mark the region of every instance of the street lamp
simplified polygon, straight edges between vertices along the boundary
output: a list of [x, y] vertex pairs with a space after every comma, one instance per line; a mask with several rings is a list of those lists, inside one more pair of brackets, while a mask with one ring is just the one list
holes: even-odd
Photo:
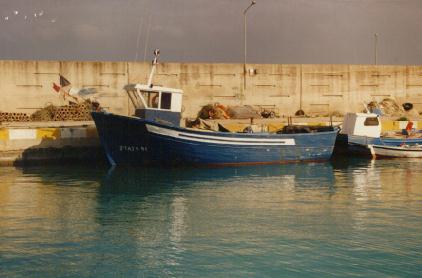
[[247, 13], [250, 8], [257, 3], [256, 2], [255, 0], [252, 0], [249, 6], [245, 9], [243, 13], [244, 17], [244, 60], [243, 71], [244, 87], [244, 91], [246, 88], [246, 68], [247, 50], [247, 30], [246, 32], [247, 26]]
[[379, 34], [377, 33], [375, 33], [374, 36], [374, 59], [375, 65], [377, 65], [377, 61], [378, 47], [378, 38]]

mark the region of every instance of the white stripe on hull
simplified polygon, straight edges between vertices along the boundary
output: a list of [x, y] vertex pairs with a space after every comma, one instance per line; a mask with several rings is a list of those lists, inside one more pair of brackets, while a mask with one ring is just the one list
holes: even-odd
[[243, 138], [223, 137], [209, 136], [205, 135], [182, 132], [178, 131], [155, 126], [147, 124], [146, 126], [148, 131], [152, 133], [162, 135], [194, 142], [207, 143], [217, 144], [232, 145], [245, 145], [268, 146], [284, 146], [288, 145], [292, 146], [296, 144], [294, 139], [284, 139], [262, 138]]

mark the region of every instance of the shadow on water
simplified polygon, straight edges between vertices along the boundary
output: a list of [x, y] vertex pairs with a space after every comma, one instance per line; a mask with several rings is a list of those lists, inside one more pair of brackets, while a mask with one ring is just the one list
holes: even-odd
[[[193, 167], [173, 168], [145, 167], [122, 167], [108, 168], [100, 165], [99, 167], [83, 165], [63, 166], [31, 167], [22, 168], [23, 174], [39, 176], [45, 184], [66, 185], [70, 183], [75, 186], [88, 183], [96, 183], [99, 185], [98, 190], [98, 194], [131, 194], [144, 195], [170, 191], [175, 188], [210, 185], [219, 186], [231, 181], [247, 181], [251, 179], [259, 181], [260, 178], [273, 178], [275, 183], [278, 178], [284, 178], [288, 177], [295, 179], [297, 186], [330, 186], [334, 183], [333, 166], [329, 161], [325, 163], [312, 163], [273, 165], [264, 165], [212, 168], [197, 168]], [[326, 182], [315, 184], [308, 182], [313, 179]]]
[[186, 188], [200, 186], [220, 186], [235, 181], [239, 183], [253, 179], [258, 181], [265, 178], [273, 178], [275, 183], [278, 178], [282, 178], [287, 176], [298, 180], [311, 178], [326, 179], [330, 183], [334, 179], [332, 170], [332, 166], [328, 163], [268, 165], [215, 168], [120, 168], [111, 169], [106, 176], [102, 179], [100, 191], [105, 194], [135, 193], [140, 194], [157, 193], [161, 191], [167, 191], [181, 187]]
[[125, 194], [148, 195], [163, 192], [170, 192], [175, 189], [211, 186], [224, 186], [233, 181], [240, 183], [254, 180], [259, 187], [259, 181], [265, 178], [271, 178], [271, 183], [277, 183], [282, 179], [289, 178], [294, 180], [293, 184], [297, 188], [328, 188], [334, 193], [336, 189], [336, 180], [339, 172], [342, 176], [348, 174], [352, 177], [363, 174], [357, 170], [364, 170], [368, 172], [375, 172], [380, 175], [393, 169], [402, 169], [407, 172], [412, 172], [421, 166], [422, 160], [407, 159], [395, 160], [371, 160], [366, 158], [343, 156], [335, 156], [331, 161], [322, 163], [299, 163], [276, 165], [265, 165], [199, 168], [191, 167], [168, 168], [152, 167], [120, 167], [110, 168], [106, 165], [93, 163], [80, 165], [46, 165], [42, 167], [26, 167], [20, 168], [23, 174], [35, 176], [45, 184], [60, 186], [82, 186], [88, 184], [94, 186], [98, 194], [102, 195]]
[[314, 188], [329, 189], [331, 193], [335, 193], [338, 185], [338, 176], [348, 176], [350, 180], [348, 186], [353, 186], [353, 179], [364, 174], [361, 170], [369, 173], [374, 172], [378, 175], [387, 175], [384, 173], [396, 169], [402, 169], [407, 172], [412, 172], [421, 166], [422, 160], [405, 159], [401, 160], [372, 160], [365, 158], [340, 156], [336, 156], [331, 161], [322, 163], [300, 163], [277, 165], [257, 165], [251, 166], [199, 168], [191, 167], [168, 168], [152, 167], [121, 167], [109, 168], [103, 165], [77, 165], [33, 167], [20, 168], [24, 174], [36, 176], [41, 179], [43, 183], [60, 186], [82, 186], [86, 184], [95, 185], [95, 191], [101, 196], [121, 194], [133, 194], [138, 196], [165, 193], [183, 189], [196, 188], [230, 186], [231, 182], [236, 182], [237, 184], [248, 183], [253, 180], [258, 188], [262, 179], [270, 179], [269, 183], [276, 184], [285, 179], [290, 179], [296, 188]]
[[355, 156], [335, 155], [331, 160], [331, 164], [333, 168], [334, 171], [338, 170], [340, 171], [344, 171], [351, 168], [363, 168], [370, 167], [372, 162], [371, 163], [371, 159], [364, 157]]

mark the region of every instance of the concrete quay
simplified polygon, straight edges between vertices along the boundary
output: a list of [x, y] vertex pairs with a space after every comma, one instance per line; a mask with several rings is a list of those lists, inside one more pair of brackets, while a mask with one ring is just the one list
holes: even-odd
[[74, 161], [77, 162], [91, 162], [100, 163], [105, 162], [104, 156], [100, 144], [95, 126], [93, 122], [41, 122], [37, 123], [11, 123], [0, 125], [0, 166], [10, 166], [35, 165], [45, 163], [65, 163]]

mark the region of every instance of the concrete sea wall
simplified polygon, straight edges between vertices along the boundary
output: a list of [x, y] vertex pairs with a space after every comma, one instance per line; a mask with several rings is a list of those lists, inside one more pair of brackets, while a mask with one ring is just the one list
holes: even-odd
[[[247, 64], [248, 74], [243, 76], [243, 64], [160, 63], [153, 84], [184, 89], [184, 117], [194, 117], [202, 105], [217, 102], [229, 105], [247, 104], [272, 106], [278, 108], [281, 115], [293, 115], [299, 108], [310, 114], [321, 115], [336, 111], [341, 113], [362, 110], [362, 103], [374, 100], [379, 101], [387, 97], [394, 98], [400, 103], [411, 102], [417, 110], [422, 111], [422, 66], [350, 65], [315, 65]], [[52, 88], [53, 82], [58, 83], [60, 74], [70, 81], [75, 88], [95, 88], [98, 93], [95, 96], [103, 106], [113, 112], [125, 115], [133, 113], [133, 108], [122, 87], [129, 83], [145, 83], [150, 72], [150, 63], [122, 62], [35, 61], [1, 60], [0, 65], [0, 112], [23, 112], [30, 113], [50, 103], [58, 105], [67, 104]]]

